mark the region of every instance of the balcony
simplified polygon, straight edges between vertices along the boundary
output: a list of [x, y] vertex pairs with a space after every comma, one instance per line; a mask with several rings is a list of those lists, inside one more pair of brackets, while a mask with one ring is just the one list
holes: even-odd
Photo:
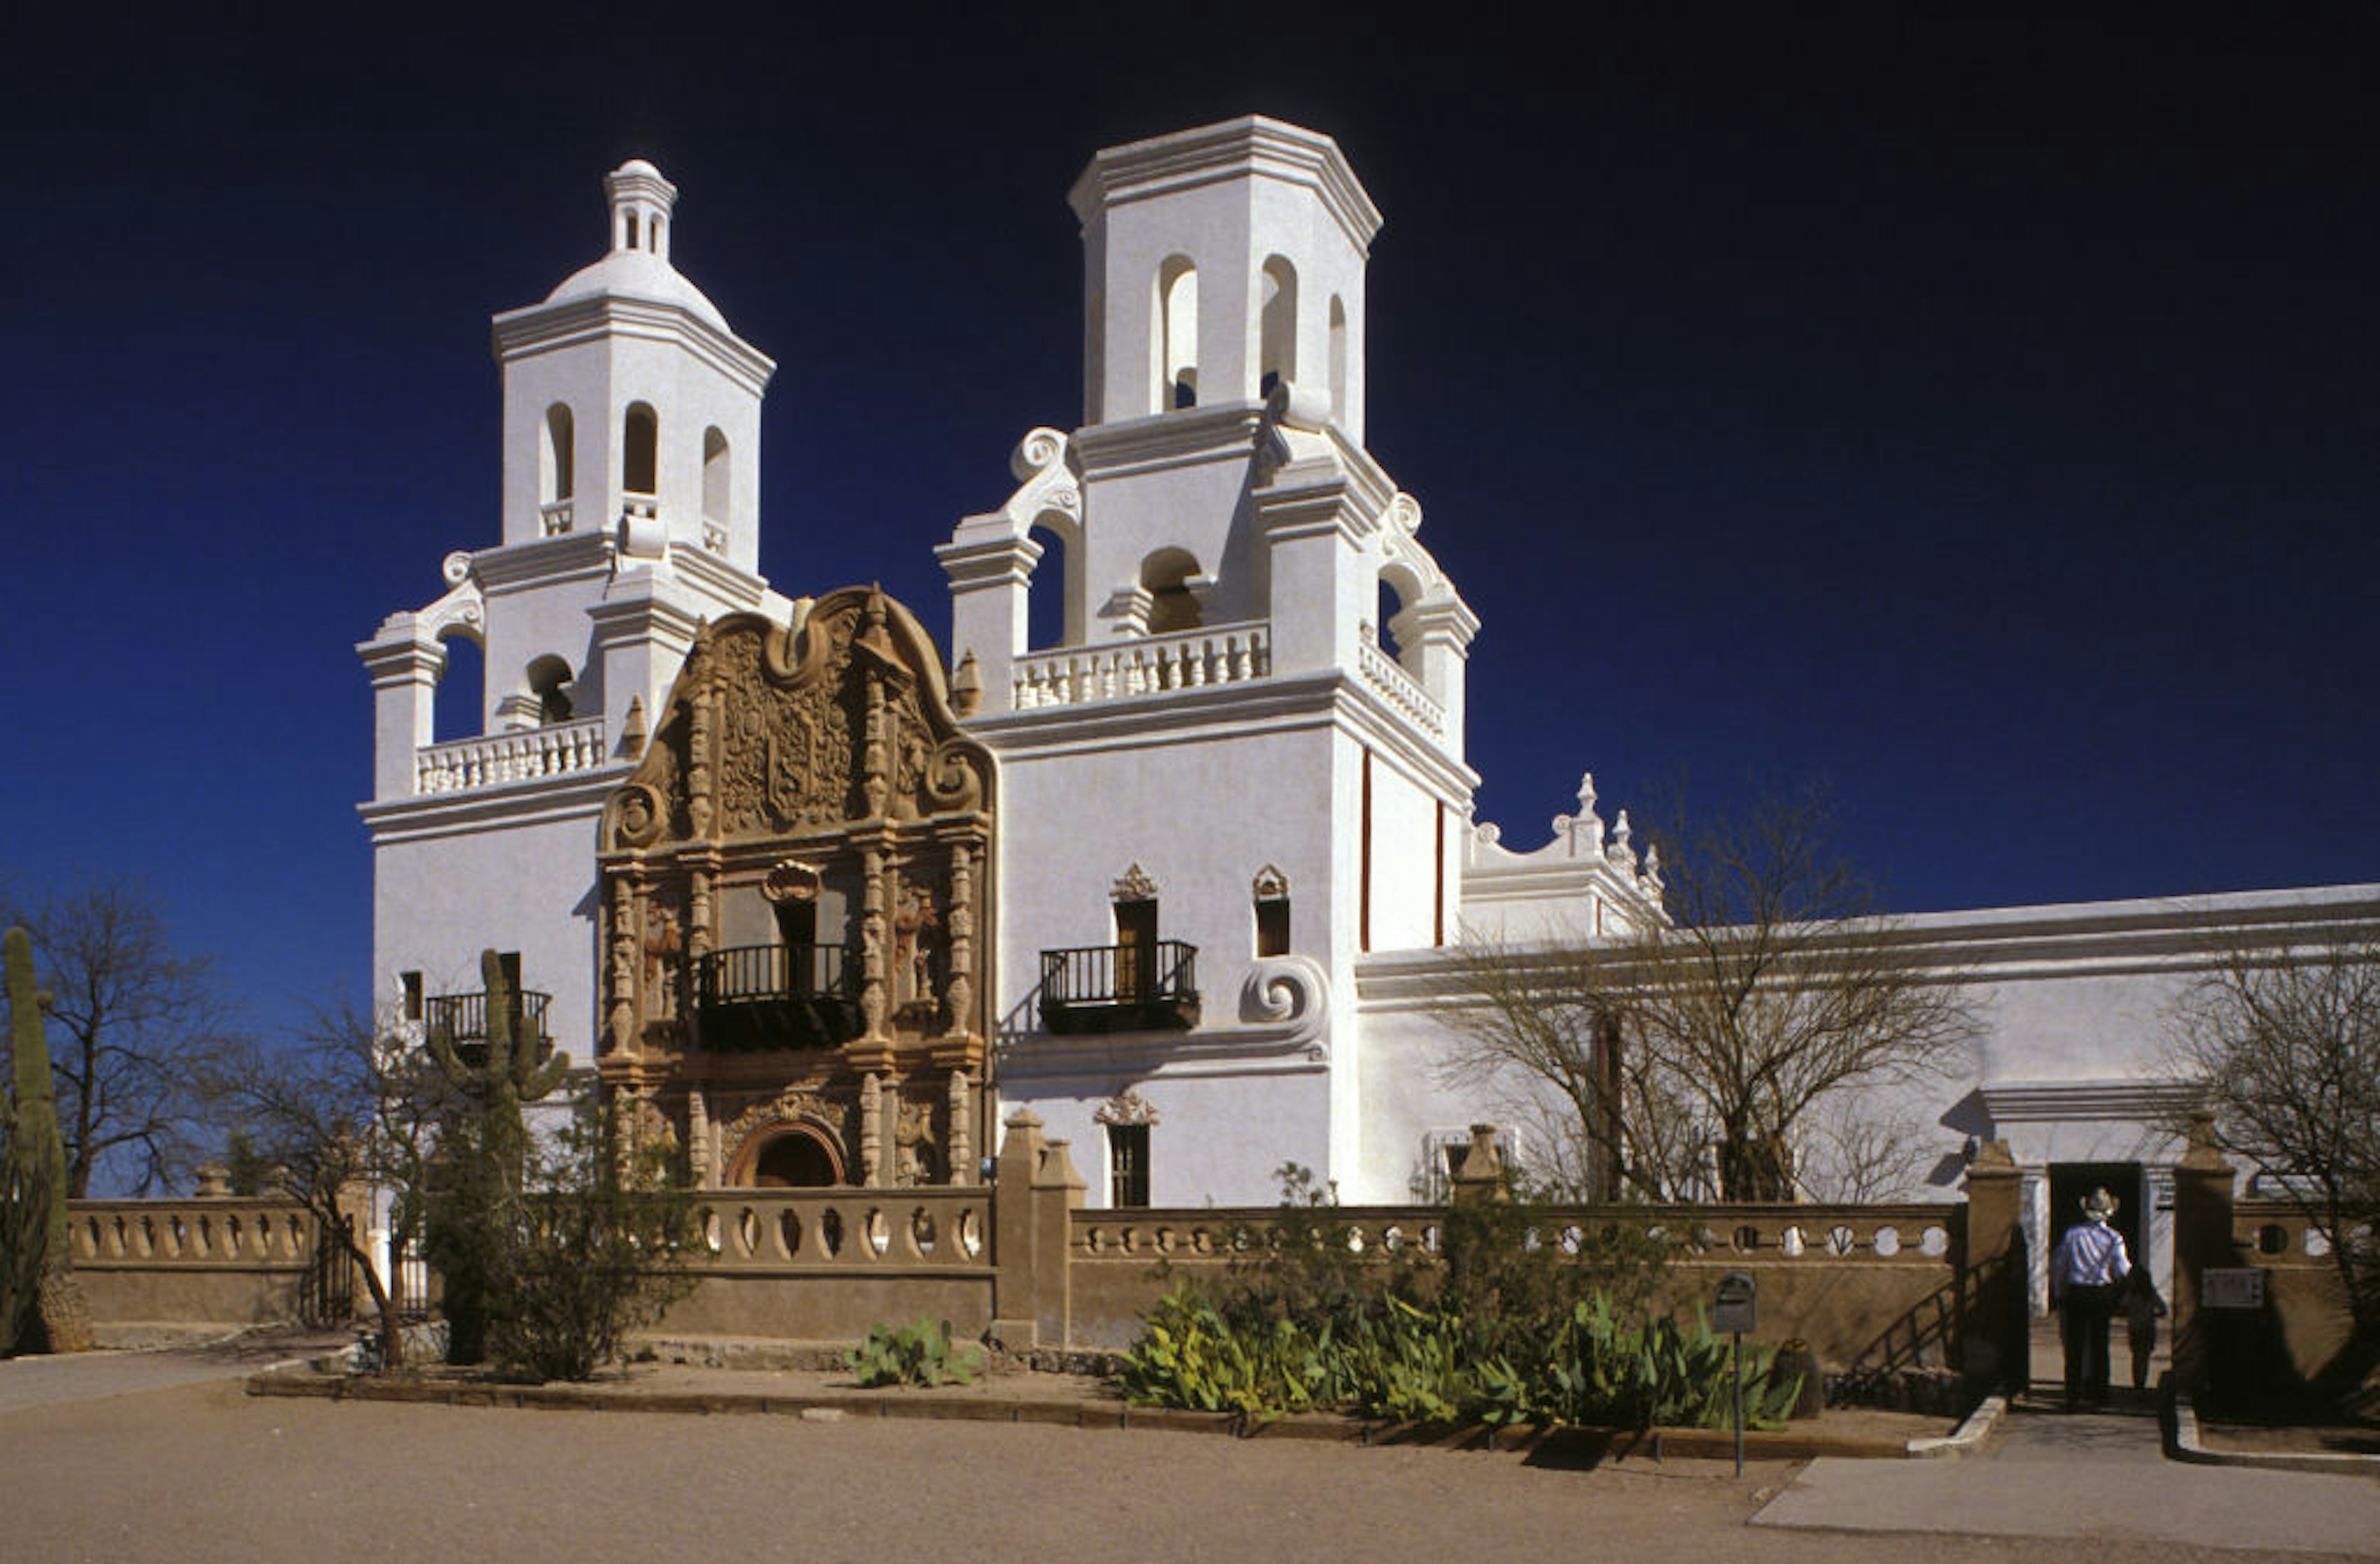
[[858, 993], [859, 954], [851, 945], [782, 944], [728, 948], [697, 958], [693, 965], [697, 1025], [701, 1047], [715, 1053], [836, 1047], [862, 1031]]
[[1196, 948], [1180, 940], [1161, 940], [1148, 943], [1043, 951], [1038, 1013], [1047, 1030], [1061, 1034], [1090, 1034], [1143, 1030], [1185, 1030], [1196, 1025], [1200, 1008], [1196, 976]]
[[[426, 997], [423, 1000], [423, 1024], [425, 1037], [442, 1037], [466, 1065], [476, 1067], [486, 1061], [488, 1039], [488, 997], [484, 991]], [[543, 1061], [553, 1049], [546, 1021], [552, 996], [540, 991], [516, 990], [511, 996], [510, 1015], [516, 1046], [525, 1040], [535, 1044], [537, 1060]]]
[[454, 741], [419, 748], [415, 753], [415, 792], [418, 796], [470, 791], [511, 782], [558, 777], [593, 770], [606, 764], [604, 721], [600, 717]]
[[1013, 672], [1012, 705], [1016, 710], [1084, 704], [1262, 679], [1270, 673], [1269, 627], [1266, 622], [1254, 621], [1151, 637], [1131, 637], [1090, 647], [1061, 649], [1017, 659]]

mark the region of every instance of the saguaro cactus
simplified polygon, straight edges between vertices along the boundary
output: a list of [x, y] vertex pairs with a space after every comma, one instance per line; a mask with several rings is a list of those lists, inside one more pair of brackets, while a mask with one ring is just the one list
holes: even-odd
[[451, 1036], [433, 1028], [427, 1040], [433, 1061], [450, 1083], [485, 1113], [517, 1121], [520, 1105], [543, 1098], [565, 1078], [571, 1064], [567, 1053], [557, 1049], [542, 1065], [537, 1061], [535, 1041], [520, 1035], [517, 998], [497, 951], [485, 950], [481, 956], [485, 1010], [485, 1058], [476, 1065], [465, 1060]]
[[452, 1362], [478, 1362], [483, 1355], [491, 1310], [504, 1291], [511, 1265], [505, 1236], [516, 1213], [528, 1147], [521, 1107], [548, 1096], [567, 1076], [569, 1055], [558, 1049], [542, 1064], [536, 1059], [536, 1039], [521, 1035], [516, 996], [497, 952], [482, 952], [485, 1057], [468, 1061], [450, 1032], [432, 1027], [426, 1041], [432, 1061], [467, 1105], [445, 1141], [445, 1165], [431, 1192], [426, 1243], [441, 1277]]
[[54, 1352], [85, 1351], [91, 1345], [87, 1304], [70, 1269], [65, 1158], [56, 1118], [52, 1069], [42, 1016], [47, 998], [36, 987], [30, 937], [22, 927], [10, 927], [5, 937], [5, 967], [12, 1025], [14, 1103], [10, 1115], [6, 1177], [10, 1199], [31, 1206], [18, 1231], [28, 1253], [38, 1253], [38, 1260], [18, 1269], [36, 1288], [39, 1342]]

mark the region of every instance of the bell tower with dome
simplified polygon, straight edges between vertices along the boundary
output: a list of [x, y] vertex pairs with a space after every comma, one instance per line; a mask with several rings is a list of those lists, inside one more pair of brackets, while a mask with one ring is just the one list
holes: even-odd
[[[567, 1045], [593, 1035], [593, 830], [603, 799], [644, 750], [651, 722], [704, 623], [746, 611], [784, 620], [792, 607], [759, 576], [760, 406], [774, 362], [734, 333], [721, 310], [672, 263], [677, 188], [641, 158], [607, 175], [606, 250], [537, 303], [493, 317], [493, 348], [503, 380], [501, 531], [496, 544], [445, 554], [443, 595], [390, 617], [358, 649], [374, 685], [376, 744], [373, 798], [360, 806], [375, 845], [375, 991], [419, 1020], [428, 993], [472, 982], [479, 950], [517, 951], [522, 986], [551, 996], [546, 1033]], [[477, 646], [485, 681], [462, 733], [437, 733], [438, 691], [457, 638]]]

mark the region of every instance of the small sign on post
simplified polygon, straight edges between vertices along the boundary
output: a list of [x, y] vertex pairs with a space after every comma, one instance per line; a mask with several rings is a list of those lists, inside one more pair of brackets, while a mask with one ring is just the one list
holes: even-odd
[[2265, 1272], [2262, 1267], [2205, 1268], [2201, 1274], [2200, 1302], [2202, 1306], [2210, 1310], [2260, 1311], [2264, 1307], [2265, 1293]]
[[1741, 1334], [1757, 1330], [1757, 1285], [1755, 1278], [1748, 1272], [1733, 1271], [1725, 1274], [1718, 1282], [1712, 1306], [1711, 1328], [1716, 1333]]
[[1735, 1271], [1723, 1274], [1715, 1291], [1711, 1314], [1711, 1329], [1733, 1336], [1734, 1380], [1734, 1452], [1736, 1475], [1742, 1475], [1744, 1455], [1742, 1334], [1757, 1329], [1757, 1279], [1748, 1272]]

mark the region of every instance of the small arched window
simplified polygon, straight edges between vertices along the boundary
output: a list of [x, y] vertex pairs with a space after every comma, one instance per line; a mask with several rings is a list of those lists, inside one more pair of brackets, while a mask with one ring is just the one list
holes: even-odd
[[540, 451], [540, 503], [546, 503], [571, 499], [574, 490], [575, 437], [573, 417], [567, 405], [556, 402], [545, 411]]
[[1298, 285], [1294, 268], [1287, 259], [1275, 255], [1264, 261], [1261, 277], [1260, 350], [1260, 393], [1269, 396], [1275, 384], [1296, 380], [1296, 326], [1298, 305]]
[[1379, 648], [1402, 665], [1405, 664], [1405, 649], [1398, 640], [1394, 625], [1403, 610], [1405, 599], [1400, 583], [1386, 572], [1378, 579], [1376, 606], [1375, 638]]
[[1333, 419], [1343, 423], [1347, 413], [1348, 376], [1348, 325], [1345, 307], [1341, 297], [1333, 296], [1329, 307], [1329, 390]]
[[476, 631], [455, 625], [442, 632], [439, 644], [445, 656], [432, 697], [432, 739], [436, 744], [477, 736], [486, 731], [486, 684], [482, 649]]
[[638, 218], [636, 211], [630, 210], [625, 214], [625, 247], [633, 249], [639, 248], [639, 232]]
[[657, 474], [658, 418], [651, 406], [641, 402], [630, 405], [625, 413], [624, 423], [623, 488], [630, 493], [650, 495], [655, 492]]
[[706, 429], [703, 444], [702, 493], [702, 514], [705, 518], [724, 525], [731, 520], [732, 501], [730, 447], [727, 437], [716, 427]]
[[1291, 951], [1291, 906], [1287, 879], [1278, 868], [1269, 864], [1256, 877], [1252, 887], [1256, 956], [1260, 958], [1285, 955]]
[[1200, 602], [1189, 585], [1198, 572], [1196, 558], [1179, 548], [1166, 548], [1152, 553], [1144, 561], [1140, 574], [1140, 586], [1151, 595], [1147, 624], [1148, 634], [1159, 635], [1198, 628], [1202, 622]]
[[532, 661], [527, 668], [527, 681], [530, 691], [538, 699], [540, 723], [551, 724], [569, 721], [573, 715], [573, 703], [567, 688], [573, 677], [567, 661], [556, 655], [544, 654]]
[[1198, 368], [1198, 295], [1196, 267], [1187, 257], [1176, 255], [1162, 262], [1157, 277], [1158, 355], [1155, 411], [1193, 406], [1197, 403]]

